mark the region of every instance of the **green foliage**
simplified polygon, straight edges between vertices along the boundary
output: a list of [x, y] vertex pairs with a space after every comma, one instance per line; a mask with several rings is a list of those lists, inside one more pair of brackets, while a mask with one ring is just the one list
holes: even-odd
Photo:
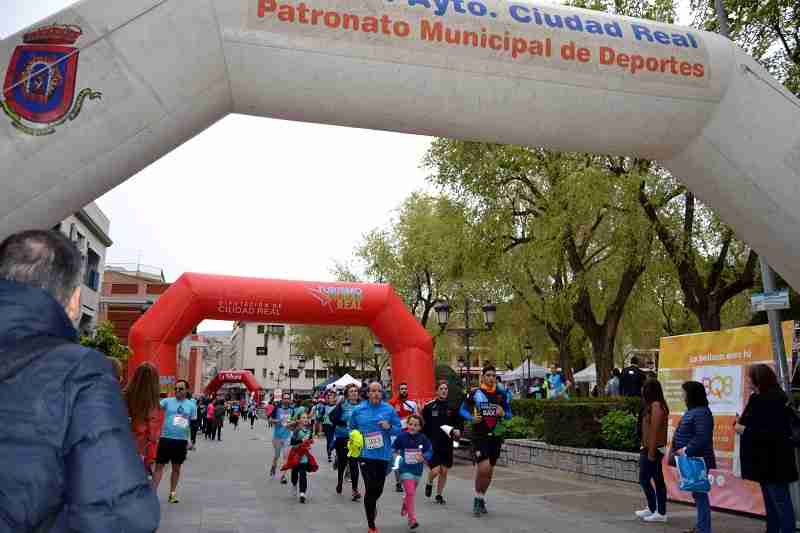
[[[334, 326], [293, 326], [291, 343], [292, 355], [302, 354], [310, 358], [316, 355], [328, 360], [328, 369], [331, 375], [340, 377], [347, 373], [360, 375], [362, 366], [362, 354], [364, 354], [363, 364], [364, 372], [370, 376], [381, 375], [384, 369], [388, 365], [390, 356], [386, 351], [379, 355], [375, 355], [373, 351], [373, 338], [369, 329], [361, 327], [345, 328]], [[347, 338], [351, 341], [351, 355], [344, 355], [343, 343]]]
[[120, 340], [114, 333], [114, 325], [109, 321], [104, 321], [99, 324], [93, 336], [83, 336], [79, 339], [81, 345], [92, 348], [105, 354], [110, 357], [118, 359], [124, 362], [130, 357], [131, 353], [127, 346], [123, 345]]
[[636, 431], [636, 417], [629, 413], [619, 410], [613, 410], [601, 419], [602, 437], [608, 449], [620, 451], [637, 451], [639, 448], [639, 442]]
[[545, 441], [550, 444], [583, 448], [601, 448], [606, 445], [603, 437], [601, 420], [612, 411], [617, 411], [625, 413], [635, 418], [639, 409], [639, 400], [635, 398], [605, 399], [598, 398], [593, 400], [553, 401], [543, 401], [544, 435]]
[[530, 423], [526, 418], [518, 416], [514, 416], [509, 420], [500, 422], [494, 432], [495, 435], [501, 438], [510, 439], [520, 439], [531, 438], [533, 435], [533, 431]]
[[[723, 0], [732, 39], [755, 58], [793, 93], [800, 96], [800, 9], [796, 0]], [[690, 0], [696, 26], [715, 32], [719, 31], [719, 24], [716, 14], [714, 0]]]
[[529, 421], [531, 433], [531, 438], [539, 440], [544, 438], [545, 432], [545, 423], [543, 414], [537, 414], [533, 419]]

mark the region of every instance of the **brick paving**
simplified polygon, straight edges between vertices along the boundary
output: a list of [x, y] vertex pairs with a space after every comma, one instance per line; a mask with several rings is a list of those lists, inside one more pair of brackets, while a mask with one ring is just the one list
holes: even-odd
[[[324, 445], [315, 443], [315, 456], [322, 461], [320, 471], [312, 476], [310, 502], [303, 506], [289, 494], [287, 487], [267, 478], [267, 463], [271, 460], [272, 446], [264, 422], [258, 422], [254, 431], [245, 426], [235, 433], [229, 425], [223, 429], [223, 442], [198, 440], [198, 451], [190, 452], [178, 492], [180, 504], [166, 504], [169, 476], [166, 472], [159, 495], [162, 502], [162, 533], [284, 533], [307, 532], [332, 533], [366, 532], [363, 505], [335, 492], [335, 474], [325, 460]], [[479, 519], [471, 516], [472, 490], [472, 466], [458, 463], [451, 473], [446, 496], [448, 502], [445, 507], [435, 505], [420, 492], [417, 500], [419, 531], [440, 533], [489, 532], [519, 533], [526, 532], [555, 533], [678, 533], [692, 527], [694, 512], [691, 506], [669, 503], [670, 522], [666, 524], [644, 524], [634, 519], [632, 511], [643, 506], [643, 498], [637, 485], [530, 466], [498, 467], [495, 482], [487, 500], [490, 514]], [[381, 533], [397, 533], [409, 530], [400, 514], [401, 495], [394, 492], [393, 480], [389, 479], [379, 506], [378, 525]], [[764, 533], [764, 521], [734, 514], [714, 512], [713, 533]]]

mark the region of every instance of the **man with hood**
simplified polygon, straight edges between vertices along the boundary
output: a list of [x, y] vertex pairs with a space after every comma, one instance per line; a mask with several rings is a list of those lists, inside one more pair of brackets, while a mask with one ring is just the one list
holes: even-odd
[[102, 353], [76, 344], [77, 333], [72, 323], [79, 317], [82, 257], [71, 241], [57, 231], [27, 231], [10, 236], [0, 244], [0, 406], [0, 492], [0, 531], [29, 532], [151, 532], [158, 529], [160, 516], [159, 502], [149, 483], [132, 435], [127, 413], [111, 363]]

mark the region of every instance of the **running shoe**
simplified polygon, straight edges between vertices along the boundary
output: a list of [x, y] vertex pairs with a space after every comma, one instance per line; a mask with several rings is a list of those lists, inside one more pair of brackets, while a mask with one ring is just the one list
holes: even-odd
[[360, 501], [361, 497], [361, 495], [358, 491], [354, 491], [352, 495], [352, 500], [353, 502], [357, 502]]
[[272, 465], [270, 469], [269, 476], [272, 478], [274, 478], [276, 473], [276, 466]]
[[642, 519], [646, 522], [650, 522], [665, 523], [667, 522], [667, 516], [661, 514], [657, 512], [654, 513]]
[[442, 505], [443, 505], [446, 503], [442, 496], [440, 495], [436, 495], [435, 500], [436, 503]]
[[342, 484], [337, 484], [336, 487], [336, 493], [338, 494], [342, 494], [343, 489]]
[[635, 511], [635, 514], [638, 518], [643, 519], [654, 513], [648, 509], [650, 508], [643, 508], [645, 509]]
[[401, 493], [403, 492], [403, 488], [401, 484], [400, 483], [396, 483], [396, 487], [395, 489], [397, 493]]
[[485, 499], [481, 498], [480, 500], [481, 514], [488, 514], [488, 509], [487, 511]]
[[413, 522], [415, 523], [409, 524], [409, 530], [414, 530], [418, 528], [419, 527], [419, 523], [417, 522]]
[[378, 529], [376, 528], [368, 528], [368, 533], [379, 533]]
[[179, 503], [179, 501], [175, 492], [171, 492], [169, 495], [168, 500], [169, 503], [175, 504]]
[[478, 517], [482, 515], [481, 499], [477, 497], [475, 497], [473, 501], [473, 512], [474, 516]]
[[288, 482], [286, 477], [284, 476], [282, 476], [280, 480], [280, 483], [283, 484], [287, 484]]
[[429, 498], [431, 497], [432, 493], [433, 485], [429, 483], [425, 485], [425, 496]]
[[306, 502], [306, 495], [303, 493], [301, 493], [299, 497], [299, 501], [301, 504], [305, 504]]

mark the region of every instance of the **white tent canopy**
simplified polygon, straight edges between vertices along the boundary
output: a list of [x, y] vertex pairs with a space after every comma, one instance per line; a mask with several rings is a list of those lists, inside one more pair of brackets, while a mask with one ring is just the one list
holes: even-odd
[[325, 389], [343, 389], [350, 384], [354, 384], [360, 387], [362, 382], [354, 378], [350, 374], [346, 374], [336, 381], [328, 385]]
[[543, 378], [546, 374], [548, 370], [544, 367], [531, 362], [529, 368], [527, 362], [524, 362], [512, 371], [503, 375], [503, 380], [506, 382], [510, 381], [523, 380], [529, 378], [537, 378], [535, 377]]
[[588, 383], [593, 384], [597, 382], [597, 378], [596, 365], [593, 363], [586, 368], [574, 374], [574, 381], [577, 383]]

